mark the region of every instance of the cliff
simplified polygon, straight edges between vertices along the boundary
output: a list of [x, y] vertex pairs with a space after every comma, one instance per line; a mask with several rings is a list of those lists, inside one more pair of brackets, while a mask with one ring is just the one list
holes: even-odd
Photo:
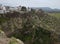
[[[46, 13], [45, 13], [41, 10], [36, 11], [34, 10], [31, 11], [27, 13], [18, 13], [20, 12], [9, 13], [2, 15], [1, 15], [0, 19], [1, 17], [0, 22], [0, 29], [4, 31], [7, 36], [8, 37], [12, 37], [13, 36], [17, 38], [22, 40], [25, 44], [29, 44], [27, 43], [32, 44], [54, 44], [60, 41], [60, 40], [58, 40], [60, 33], [60, 24], [59, 26], [60, 22], [59, 19], [56, 18], [51, 16]], [[56, 39], [56, 40], [55, 41], [55, 39]]]

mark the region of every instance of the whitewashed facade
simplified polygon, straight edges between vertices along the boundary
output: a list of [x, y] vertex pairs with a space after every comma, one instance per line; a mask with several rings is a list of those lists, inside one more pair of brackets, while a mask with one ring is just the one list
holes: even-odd
[[[9, 12], [13, 13], [14, 11], [22, 13], [25, 11], [21, 11], [22, 7], [23, 6], [13, 7], [9, 7], [8, 11], [5, 6], [0, 6], [0, 14], [3, 14]], [[27, 12], [31, 11], [31, 8], [25, 8], [27, 9], [26, 12]]]
[[11, 7], [10, 6], [9, 11], [18, 11], [18, 8], [16, 7]]
[[18, 7], [18, 11], [21, 11], [22, 6], [18, 6], [17, 9]]
[[4, 6], [0, 6], [0, 14], [1, 14], [5, 13], [6, 9]]
[[28, 13], [30, 10], [31, 12], [31, 8], [27, 8]]

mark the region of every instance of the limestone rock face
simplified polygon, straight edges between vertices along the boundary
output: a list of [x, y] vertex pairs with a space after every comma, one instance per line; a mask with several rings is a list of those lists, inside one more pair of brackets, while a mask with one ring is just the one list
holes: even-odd
[[0, 38], [0, 44], [24, 44], [21, 40], [12, 38]]
[[2, 30], [0, 30], [0, 44], [24, 44], [21, 40], [17, 39], [12, 37], [13, 38], [8, 38]]
[[8, 39], [5, 34], [1, 29], [0, 32], [0, 44], [8, 44], [10, 40], [9, 41], [9, 37]]
[[3, 23], [2, 24], [1, 26], [3, 31], [7, 34], [5, 35], [9, 35], [15, 31], [22, 28], [22, 20], [19, 16], [18, 18], [14, 17], [16, 18], [9, 18], [11, 19]]
[[12, 37], [13, 38], [11, 38], [9, 43], [12, 44], [24, 44], [21, 40], [17, 39]]
[[[28, 44], [27, 41], [31, 39], [31, 41], [33, 41], [35, 43], [35, 42], [38, 43], [39, 42], [40, 43], [41, 41], [46, 40], [46, 41], [44, 41], [44, 44], [49, 44], [47, 43], [48, 39], [46, 39], [48, 37], [49, 38], [49, 42], [50, 42], [50, 36], [53, 36], [53, 37], [51, 37], [52, 39], [54, 38], [53, 42], [55, 40], [55, 38], [60, 38], [59, 34], [60, 35], [60, 31], [59, 30], [60, 30], [60, 21], [54, 17], [51, 16], [47, 14], [40, 11], [37, 11], [35, 14], [34, 10], [32, 12], [24, 13], [23, 14], [22, 13], [14, 12], [14, 13], [9, 13], [5, 15], [6, 16], [1, 18], [1, 23], [0, 23], [1, 25], [0, 25], [1, 30], [3, 30], [8, 37], [15, 36], [17, 38], [21, 39], [22, 41], [24, 40], [25, 41], [24, 43], [26, 42], [26, 44]], [[6, 42], [6, 39], [9, 39], [8, 41], [10, 41], [10, 42], [7, 42], [11, 44], [23, 44], [23, 43], [20, 43], [21, 41], [17, 39], [13, 38], [11, 39], [11, 38], [7, 38], [7, 37], [4, 38], [4, 37], [0, 39], [0, 41], [4, 39], [4, 41]], [[58, 33], [57, 37], [55, 37], [54, 31], [55, 33]], [[5, 43], [2, 41], [1, 44]], [[49, 33], [48, 33], [48, 36], [47, 33], [46, 33], [48, 31]], [[42, 35], [42, 39], [40, 39]], [[30, 44], [32, 43], [29, 41]], [[52, 35], [49, 34], [51, 33]], [[40, 31], [42, 32], [40, 33]], [[26, 36], [27, 38], [25, 38]], [[21, 38], [23, 38], [23, 40]], [[20, 41], [19, 43], [18, 41]], [[16, 43], [17, 41], [18, 43]], [[46, 31], [43, 31], [46, 30]], [[6, 18], [8, 18], [6, 19]], [[44, 33], [44, 32], [46, 32]], [[32, 36], [32, 35], [34, 35]], [[39, 35], [37, 36], [37, 35]], [[32, 38], [34, 38], [32, 39]], [[42, 40], [42, 39], [44, 39]], [[37, 41], [39, 41], [37, 42]], [[2, 19], [3, 18], [3, 19]], [[5, 21], [6, 20], [6, 21]], [[40, 31], [39, 30], [40, 30]], [[42, 31], [41, 30], [42, 30]], [[53, 33], [52, 33], [53, 32]], [[3, 34], [2, 34], [3, 35]], [[46, 35], [45, 34], [46, 34]], [[45, 37], [46, 36], [46, 37]], [[58, 36], [59, 36], [59, 37]], [[5, 39], [6, 38], [6, 39]], [[60, 41], [59, 42], [60, 42]], [[46, 43], [45, 43], [46, 42]], [[56, 42], [55, 42], [56, 43]], [[7, 44], [7, 43], [6, 44]]]

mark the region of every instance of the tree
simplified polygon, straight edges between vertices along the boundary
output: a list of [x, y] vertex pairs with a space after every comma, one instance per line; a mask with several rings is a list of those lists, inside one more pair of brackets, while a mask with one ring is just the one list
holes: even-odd
[[26, 7], [23, 6], [21, 9], [21, 11], [26, 11], [27, 10]]

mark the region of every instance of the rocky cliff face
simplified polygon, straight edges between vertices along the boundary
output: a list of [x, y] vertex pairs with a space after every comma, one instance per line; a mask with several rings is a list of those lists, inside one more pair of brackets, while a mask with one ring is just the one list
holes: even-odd
[[[14, 14], [8, 13], [10, 14], [6, 14], [4, 18], [9, 19], [4, 22], [0, 24], [2, 25], [0, 25], [2, 30], [8, 35], [9, 34], [13, 32], [17, 29], [21, 29], [22, 27], [22, 21], [21, 17], [17, 16], [19, 15], [17, 14], [18, 15]], [[14, 16], [13, 17], [13, 15], [14, 15]]]
[[24, 44], [22, 41], [13, 37], [12, 38], [8, 38], [5, 33], [1, 30], [0, 31], [0, 44]]
[[[56, 38], [56, 40], [59, 34], [58, 31], [56, 31], [58, 29], [58, 30], [60, 29], [59, 27], [59, 24], [60, 23], [59, 20], [54, 17], [52, 17], [42, 11], [37, 11], [36, 13], [35, 11], [31, 11], [32, 12], [24, 13], [22, 14], [22, 13], [14, 12], [14, 13], [8, 13], [4, 15], [1, 15], [1, 19], [0, 19], [1, 23], [0, 23], [0, 29], [4, 31], [8, 37], [11, 37], [13, 36], [22, 40], [22, 41], [24, 41], [25, 44], [31, 43], [31, 44], [54, 44], [55, 40], [54, 40], [55, 39], [54, 37], [55, 37], [55, 33], [57, 33], [58, 34]], [[1, 20], [2, 19], [2, 20]], [[58, 23], [57, 22], [58, 22]], [[54, 35], [54, 36], [53, 36]]]

